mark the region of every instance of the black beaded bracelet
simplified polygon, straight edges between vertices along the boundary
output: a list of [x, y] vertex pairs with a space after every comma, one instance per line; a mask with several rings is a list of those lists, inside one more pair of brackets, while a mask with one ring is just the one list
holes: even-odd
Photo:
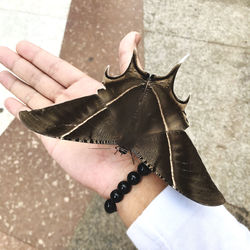
[[137, 172], [135, 171], [130, 172], [127, 177], [127, 181], [122, 181], [118, 183], [117, 189], [113, 190], [110, 195], [110, 199], [106, 200], [105, 204], [104, 205], [105, 211], [108, 213], [112, 213], [116, 211], [117, 211], [116, 203], [121, 202], [125, 194], [129, 193], [131, 191], [132, 185], [136, 185], [137, 184], [141, 181], [141, 177], [145, 176], [151, 173], [151, 170], [143, 163], [141, 163], [138, 165]]

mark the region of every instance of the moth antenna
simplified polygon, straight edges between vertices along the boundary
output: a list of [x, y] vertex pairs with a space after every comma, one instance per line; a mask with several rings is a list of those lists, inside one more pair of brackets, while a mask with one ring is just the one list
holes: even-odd
[[133, 166], [135, 162], [134, 159], [133, 155], [131, 150], [129, 150], [132, 160]]
[[87, 148], [90, 149], [96, 149], [94, 150], [99, 149], [103, 149], [101, 150], [105, 149], [109, 149], [109, 150], [114, 148]]

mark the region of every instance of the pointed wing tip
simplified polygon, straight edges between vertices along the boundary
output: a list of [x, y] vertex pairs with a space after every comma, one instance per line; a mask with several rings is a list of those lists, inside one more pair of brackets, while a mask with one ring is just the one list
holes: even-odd
[[226, 203], [226, 201], [224, 197], [220, 191], [218, 191], [214, 198], [209, 198], [202, 196], [204, 197], [192, 197], [184, 194], [184, 193], [177, 190], [178, 191], [191, 200], [205, 206], [209, 206], [213, 207], [222, 205]]
[[204, 194], [204, 196], [202, 197], [197, 197], [197, 201], [196, 199], [193, 200], [203, 205], [210, 206], [218, 206], [223, 205], [226, 201], [223, 195], [215, 185], [213, 182], [214, 188], [213, 186], [213, 190], [209, 197]]
[[184, 105], [188, 104], [188, 103], [190, 99], [190, 95], [191, 97], [190, 93], [187, 98], [183, 101], [182, 101]]
[[21, 121], [26, 127], [32, 130], [32, 128], [30, 128], [28, 120], [29, 122], [30, 118], [30, 112], [28, 111], [20, 111], [19, 114], [18, 114]]
[[190, 53], [187, 53], [178, 63], [178, 64], [182, 64], [190, 55]]
[[222, 205], [226, 203], [226, 201], [224, 197], [220, 191], [216, 188], [217, 189], [215, 193], [213, 198], [209, 198], [204, 194], [201, 196], [196, 197], [192, 195], [188, 195], [184, 192], [177, 188], [175, 188], [176, 190], [189, 199], [195, 202], [205, 206], [218, 206]]
[[110, 78], [109, 72], [110, 70], [110, 65], [107, 65], [107, 66], [104, 73], [105, 77]]
[[[224, 197], [222, 196], [221, 198], [212, 203], [208, 203], [207, 206], [219, 206], [225, 204], [226, 201]], [[206, 205], [205, 203], [204, 205]]]
[[189, 53], [185, 55], [173, 68], [168, 75], [172, 75], [170, 74], [176, 75], [177, 73], [177, 72], [184, 61], [186, 61], [186, 59], [191, 55]]
[[30, 112], [26, 110], [24, 111], [20, 111], [18, 114], [18, 116], [23, 123], [25, 123], [25, 117], [27, 117], [27, 114]]
[[218, 190], [218, 191], [220, 194], [220, 200], [219, 198], [220, 202], [220, 205], [224, 204], [225, 202], [226, 204], [226, 200], [221, 192]]
[[211, 206], [218, 206], [223, 205], [226, 201], [224, 197], [220, 191], [218, 189], [217, 198], [212, 201], [211, 201], [206, 205]]
[[33, 113], [33, 111], [20, 111], [19, 113], [19, 117], [21, 121], [25, 126], [26, 127], [30, 130], [37, 133], [42, 134], [43, 134], [44, 130], [42, 129], [41, 122], [39, 119], [36, 119]]

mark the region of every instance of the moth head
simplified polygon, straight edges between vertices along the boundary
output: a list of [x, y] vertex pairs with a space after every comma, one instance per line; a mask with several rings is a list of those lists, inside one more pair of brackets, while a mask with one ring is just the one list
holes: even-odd
[[150, 75], [150, 74], [143, 70], [143, 69], [140, 62], [138, 54], [136, 47], [133, 51], [133, 53], [129, 64], [127, 68], [123, 73], [119, 75], [113, 76], [110, 75], [110, 65], [108, 65], [106, 69], [104, 74], [104, 78], [102, 82], [105, 84], [111, 80], [117, 79], [130, 78], [141, 78], [148, 79]]

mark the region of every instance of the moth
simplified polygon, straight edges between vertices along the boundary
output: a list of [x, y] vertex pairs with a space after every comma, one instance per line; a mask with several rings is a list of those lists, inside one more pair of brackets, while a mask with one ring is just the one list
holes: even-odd
[[173, 90], [174, 81], [181, 62], [176, 65], [166, 76], [158, 76], [147, 73], [141, 68], [136, 50], [135, 49], [130, 63], [126, 71], [118, 76], [110, 76], [108, 67], [105, 72], [103, 82], [104, 88], [98, 90], [97, 94], [83, 97], [45, 108], [29, 111], [23, 111], [19, 113], [21, 121], [30, 129], [40, 134], [61, 139], [86, 143], [105, 144], [116, 145], [122, 154], [133, 153], [153, 171], [175, 189], [192, 200], [205, 205], [216, 206], [224, 203], [225, 199], [213, 182], [192, 142], [184, 130], [189, 126], [185, 111], [189, 98], [184, 101], [178, 99]]

